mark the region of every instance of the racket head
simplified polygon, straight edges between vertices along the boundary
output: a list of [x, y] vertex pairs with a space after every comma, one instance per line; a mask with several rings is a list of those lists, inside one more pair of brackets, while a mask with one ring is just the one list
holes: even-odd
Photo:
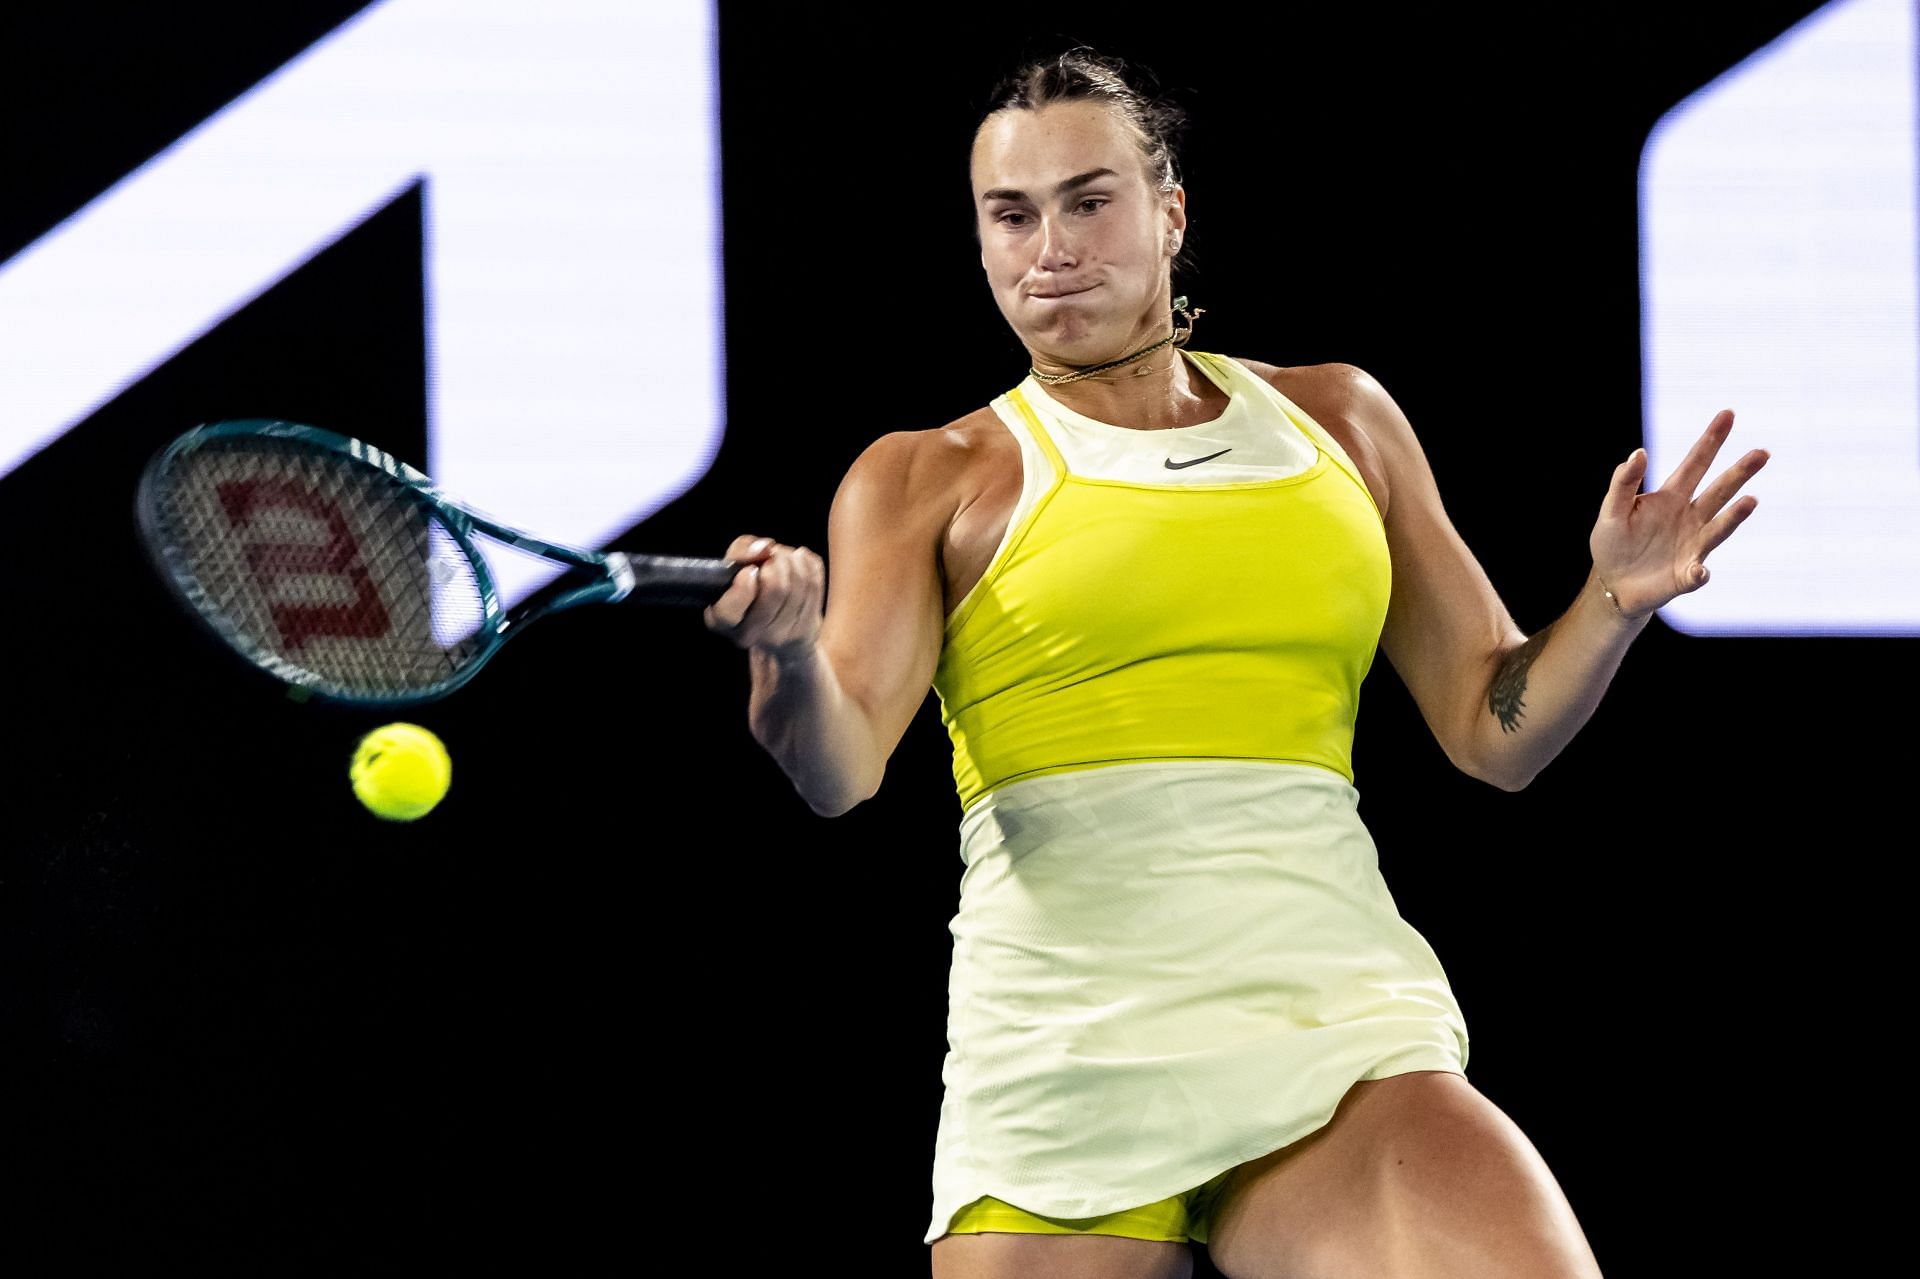
[[408, 705], [443, 697], [467, 681], [503, 642], [503, 616], [493, 576], [473, 537], [473, 515], [439, 494], [428, 477], [369, 444], [317, 428], [273, 419], [239, 419], [197, 426], [159, 452], [142, 471], [134, 503], [141, 536], [164, 583], [213, 634], [245, 659], [307, 696], [369, 706]]

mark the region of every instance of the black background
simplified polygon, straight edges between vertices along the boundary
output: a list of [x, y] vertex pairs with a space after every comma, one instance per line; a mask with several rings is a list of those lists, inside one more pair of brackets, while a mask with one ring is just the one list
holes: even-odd
[[[11, 803], [0, 833], [0, 1140], [7, 1250], [140, 1270], [164, 1258], [243, 1266], [639, 1262], [690, 1275], [819, 1263], [846, 1274], [922, 1274], [958, 863], [949, 748], [930, 700], [899, 747], [879, 796], [838, 820], [813, 817], [745, 729], [746, 660], [688, 612], [589, 610], [543, 622], [454, 698], [409, 714], [449, 742], [456, 776], [446, 803], [414, 826], [378, 824], [354, 803], [344, 769], [355, 737], [391, 716], [292, 704], [199, 636], [153, 582], [133, 539], [129, 497], [140, 463], [165, 440], [201, 420], [271, 414], [422, 453], [420, 199], [407, 195], [0, 482]], [[721, 8], [729, 434], [710, 474], [622, 542], [649, 551], [717, 556], [742, 531], [825, 549], [828, 502], [848, 463], [881, 432], [941, 426], [1017, 382], [1026, 363], [989, 297], [970, 235], [966, 153], [981, 99], [1015, 57], [1069, 36], [1151, 65], [1194, 115], [1184, 163], [1196, 269], [1176, 285], [1206, 309], [1194, 346], [1284, 365], [1347, 361], [1375, 374], [1416, 424], [1454, 521], [1527, 632], [1554, 620], [1586, 577], [1586, 541], [1611, 470], [1640, 440], [1636, 174], [1642, 142], [1663, 111], [1816, 8], [1816, 4], [1635, 2], [1596, 7], [1269, 6], [1239, 18], [1210, 5]], [[1838, 1151], [1877, 1127], [1885, 1023], [1903, 988], [1887, 939], [1906, 935], [1890, 872], [1908, 835], [1892, 791], [1912, 708], [1912, 638], [1690, 638], [1653, 621], [1586, 729], [1527, 791], [1507, 795], [1452, 770], [1384, 657], [1363, 691], [1355, 777], [1394, 897], [1446, 964], [1473, 1035], [1469, 1075], [1539, 1146], [1610, 1275], [1785, 1266], [1872, 1242], [1874, 1191]], [[360, 6], [70, 4], [0, 17], [0, 260], [12, 254]], [[1740, 418], [1721, 465], [1769, 439], [1766, 420]]]

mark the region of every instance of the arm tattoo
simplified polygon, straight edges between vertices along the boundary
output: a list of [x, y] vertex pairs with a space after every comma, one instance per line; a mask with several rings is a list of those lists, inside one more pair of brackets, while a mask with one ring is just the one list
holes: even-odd
[[1554, 624], [1549, 624], [1505, 657], [1491, 684], [1488, 702], [1490, 712], [1500, 721], [1503, 732], [1516, 731], [1523, 714], [1523, 697], [1526, 687], [1528, 670], [1543, 649]]

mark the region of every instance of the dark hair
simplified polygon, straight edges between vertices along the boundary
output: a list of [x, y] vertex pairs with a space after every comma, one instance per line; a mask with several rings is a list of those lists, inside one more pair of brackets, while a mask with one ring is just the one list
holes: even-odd
[[[1008, 109], [1035, 110], [1056, 102], [1095, 101], [1112, 108], [1135, 133], [1148, 169], [1150, 184], [1165, 194], [1181, 181], [1176, 147], [1189, 118], [1187, 112], [1160, 92], [1156, 78], [1146, 68], [1131, 68], [1123, 58], [1103, 55], [1087, 46], [1077, 45], [1065, 51], [1029, 61], [1001, 79], [993, 89], [975, 129], [975, 137], [990, 116]], [[1191, 266], [1188, 238], [1184, 237], [1172, 265], [1175, 271]]]

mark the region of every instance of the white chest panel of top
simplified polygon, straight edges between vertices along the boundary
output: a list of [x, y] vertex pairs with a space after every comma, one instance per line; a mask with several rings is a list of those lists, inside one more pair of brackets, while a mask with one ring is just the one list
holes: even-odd
[[1085, 478], [1164, 486], [1206, 485], [1277, 480], [1306, 471], [1318, 460], [1318, 446], [1274, 404], [1249, 387], [1230, 386], [1230, 402], [1218, 419], [1188, 427], [1148, 430], [1118, 426], [1081, 415], [1058, 402], [1031, 376], [1020, 388], [1044, 424], [1072, 474]]

